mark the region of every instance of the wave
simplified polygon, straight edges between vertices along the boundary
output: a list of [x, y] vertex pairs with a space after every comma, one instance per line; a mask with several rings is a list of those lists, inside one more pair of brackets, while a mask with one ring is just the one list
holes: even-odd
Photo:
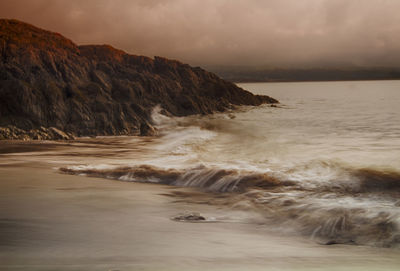
[[[346, 168], [337, 164], [323, 163], [324, 167], [329, 165], [336, 173], [331, 175], [329, 179], [322, 181], [319, 186], [309, 184], [307, 178], [300, 179], [293, 178], [293, 170], [288, 170], [286, 174], [269, 171], [250, 171], [231, 168], [224, 168], [201, 165], [187, 169], [161, 168], [150, 165], [140, 165], [129, 167], [120, 167], [114, 168], [86, 166], [73, 166], [60, 168], [61, 172], [68, 174], [75, 174], [113, 179], [123, 181], [156, 183], [184, 187], [197, 187], [208, 193], [201, 193], [197, 194], [181, 192], [174, 195], [186, 201], [201, 202], [202, 200], [210, 204], [220, 204], [239, 209], [251, 210], [259, 212], [271, 223], [280, 228], [289, 228], [315, 239], [324, 244], [364, 244], [388, 247], [395, 247], [400, 245], [400, 203], [398, 199], [400, 194], [400, 173], [392, 169], [381, 170], [370, 168]], [[215, 193], [224, 193], [224, 197], [218, 197]], [[304, 168], [299, 169], [304, 172]]]
[[385, 170], [379, 170], [375, 169], [363, 168], [364, 169], [359, 169], [352, 172], [353, 176], [360, 181], [360, 192], [388, 191], [393, 191], [400, 192], [400, 172], [391, 169]]
[[368, 193], [377, 192], [400, 193], [400, 172], [393, 169], [387, 169], [383, 170], [370, 168], [361, 168], [357, 169], [338, 166], [337, 164], [324, 164], [332, 168], [336, 173], [330, 176], [328, 180], [316, 183], [314, 175], [313, 179], [306, 175], [301, 178], [293, 178], [293, 170], [289, 170], [285, 173], [276, 173], [269, 171], [250, 171], [228, 168], [209, 167], [202, 165], [186, 169], [165, 169], [149, 165], [138, 165], [130, 167], [102, 168], [90, 166], [73, 166], [60, 168], [60, 172], [71, 174], [80, 174], [95, 177], [100, 177], [125, 181], [157, 183], [178, 186], [198, 187], [215, 192], [241, 192], [250, 187], [267, 188], [283, 186], [292, 186], [299, 190], [314, 190], [314, 192], [334, 192], [346, 194]]
[[294, 182], [282, 181], [267, 173], [245, 172], [233, 169], [227, 169], [209, 168], [202, 165], [192, 168], [183, 170], [173, 169], [163, 169], [148, 165], [137, 165], [139, 166], [127, 167], [107, 168], [105, 169], [93, 167], [86, 167], [78, 166], [64, 167], [59, 169], [62, 173], [84, 175], [91, 177], [99, 177], [123, 181], [142, 182], [165, 184], [177, 186], [196, 187], [202, 188], [208, 191], [217, 192], [243, 192], [247, 188], [251, 187], [268, 188], [282, 186], [287, 186], [294, 185]]

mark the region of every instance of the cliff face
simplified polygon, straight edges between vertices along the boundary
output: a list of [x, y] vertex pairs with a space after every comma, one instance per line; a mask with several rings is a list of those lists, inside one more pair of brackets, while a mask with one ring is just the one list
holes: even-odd
[[159, 57], [152, 59], [147, 57], [131, 55], [107, 45], [94, 45], [78, 46], [71, 41], [56, 33], [49, 32], [15, 20], [0, 20], [0, 127], [10, 127], [0, 130], [3, 138], [13, 138], [13, 131], [30, 131], [34, 134], [39, 131], [43, 132], [38, 138], [53, 138], [52, 133], [47, 133], [50, 126], [67, 135], [119, 135], [138, 134], [145, 135], [152, 132], [150, 120], [151, 109], [158, 104], [172, 115], [181, 116], [193, 114], [207, 114], [218, 111], [223, 111], [235, 105], [259, 105], [263, 103], [274, 103], [278, 101], [266, 96], [254, 95], [200, 68], [194, 68], [180, 62]]

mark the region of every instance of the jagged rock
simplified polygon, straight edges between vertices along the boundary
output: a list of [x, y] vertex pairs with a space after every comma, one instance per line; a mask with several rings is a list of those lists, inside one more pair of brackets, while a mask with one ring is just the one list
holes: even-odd
[[157, 130], [152, 125], [147, 122], [145, 122], [140, 125], [140, 135], [143, 136], [150, 136], [157, 135]]
[[[0, 19], [0, 127], [11, 125], [25, 131], [9, 130], [1, 130], [1, 138], [29, 138], [45, 139], [52, 138], [62, 139], [71, 138], [71, 134], [79, 136], [110, 135], [150, 135], [156, 132], [152, 126], [150, 117], [152, 108], [159, 104], [170, 115], [181, 116], [193, 114], [207, 114], [232, 108], [238, 105], [259, 105], [263, 103], [276, 103], [277, 101], [267, 96], [254, 95], [198, 67], [194, 68], [180, 62], [159, 57], [152, 59], [147, 57], [131, 55], [107, 45], [91, 45], [79, 46], [59, 34], [43, 30], [19, 21]], [[41, 127], [47, 127], [48, 131], [44, 132]]]
[[50, 127], [48, 130], [51, 135], [52, 138], [58, 140], [67, 140], [71, 138], [65, 133], [54, 127]]
[[18, 128], [14, 126], [9, 126], [5, 127], [0, 127], [0, 139], [21, 140], [70, 140], [76, 138], [72, 134], [63, 132], [56, 128], [52, 127], [48, 128], [40, 127], [39, 129], [23, 130]]
[[8, 139], [11, 138], [11, 134], [9, 129], [5, 127], [0, 127], [0, 140]]

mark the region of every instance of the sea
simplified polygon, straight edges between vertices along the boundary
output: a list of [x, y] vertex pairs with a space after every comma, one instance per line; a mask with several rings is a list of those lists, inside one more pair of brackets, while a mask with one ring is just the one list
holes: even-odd
[[[153, 119], [159, 135], [150, 137], [100, 137], [88, 140], [82, 139], [70, 144], [76, 148], [65, 153], [65, 159], [57, 158], [59, 173], [99, 177], [126, 182], [144, 182], [183, 187], [194, 187], [200, 194], [186, 196], [186, 200], [192, 200], [197, 197], [207, 198], [206, 204], [222, 205], [247, 212], [255, 212], [265, 218], [269, 227], [274, 227], [281, 232], [295, 233], [324, 244], [350, 244], [400, 248], [400, 81], [343, 81], [337, 82], [242, 83], [237, 85], [253, 93], [267, 95], [279, 100], [279, 104], [254, 107], [246, 106], [237, 108], [228, 112], [202, 116], [170, 117], [163, 115], [160, 107], [154, 108]], [[71, 158], [74, 152], [87, 153], [84, 159]], [[96, 152], [101, 147], [101, 153]]]

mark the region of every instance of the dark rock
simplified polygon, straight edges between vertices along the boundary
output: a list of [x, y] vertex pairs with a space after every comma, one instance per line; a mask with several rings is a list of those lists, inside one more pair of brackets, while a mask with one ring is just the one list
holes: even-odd
[[[1, 19], [0, 24], [0, 127], [14, 126], [12, 130], [0, 130], [0, 138], [25, 138], [22, 134], [30, 138], [42, 139], [46, 138], [61, 139], [71, 138], [72, 134], [79, 136], [110, 135], [150, 135], [156, 132], [151, 123], [151, 109], [158, 104], [169, 114], [176, 116], [182, 116], [194, 114], [208, 114], [233, 108], [239, 105], [259, 105], [265, 103], [278, 103], [274, 99], [267, 96], [254, 95], [198, 67], [194, 68], [180, 62], [159, 57], [152, 59], [147, 57], [131, 55], [107, 45], [91, 45], [79, 46], [59, 34], [43, 30], [19, 21]], [[50, 127], [46, 133], [39, 128]], [[22, 129], [23, 133], [15, 128]]]
[[157, 130], [150, 124], [146, 122], [145, 122], [140, 125], [140, 135], [143, 136], [153, 136], [157, 134]]
[[333, 245], [338, 244], [338, 242], [334, 240], [330, 240], [322, 244], [327, 245]]
[[198, 213], [187, 213], [185, 214], [181, 214], [177, 216], [172, 218], [172, 220], [176, 221], [185, 222], [194, 222], [205, 221], [206, 219], [206, 218], [202, 216]]
[[336, 245], [340, 244], [351, 245], [356, 245], [356, 242], [355, 241], [350, 239], [351, 240], [346, 239], [344, 240], [329, 240], [325, 242], [324, 242], [320, 244], [327, 245]]

